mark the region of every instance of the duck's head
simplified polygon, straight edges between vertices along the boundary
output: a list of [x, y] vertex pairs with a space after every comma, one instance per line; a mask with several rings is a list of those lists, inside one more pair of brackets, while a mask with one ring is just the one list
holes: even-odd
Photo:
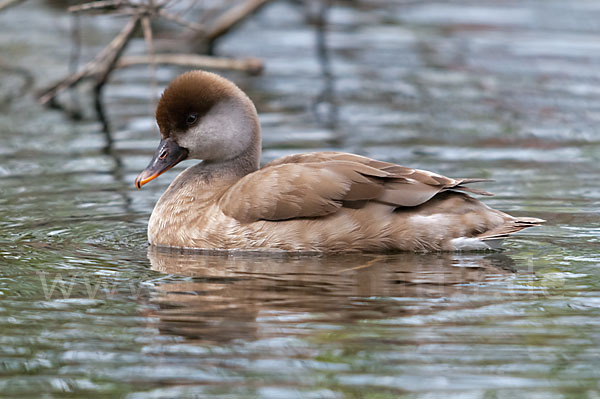
[[250, 167], [258, 167], [260, 155], [260, 130], [256, 110], [252, 102], [235, 84], [224, 78], [212, 73], [201, 71], [192, 71], [183, 74], [173, 80], [164, 92], [157, 107], [156, 116], [161, 136], [161, 141], [150, 163], [136, 178], [135, 184], [139, 188], [185, 159], [198, 159], [208, 163], [222, 163], [242, 159], [244, 165], [255, 164]]

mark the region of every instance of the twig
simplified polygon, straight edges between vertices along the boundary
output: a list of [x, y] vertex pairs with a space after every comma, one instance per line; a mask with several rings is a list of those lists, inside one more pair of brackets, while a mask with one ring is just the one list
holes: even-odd
[[168, 12], [162, 9], [158, 9], [158, 15], [168, 20], [178, 24], [189, 29], [202, 34], [206, 33], [206, 29], [202, 25], [191, 22], [184, 19], [179, 16], [179, 15]]
[[86, 3], [78, 5], [68, 7], [67, 11], [73, 13], [85, 12], [89, 11], [98, 10], [114, 10], [124, 5], [130, 6], [131, 8], [132, 4], [128, 1], [122, 0], [107, 0], [105, 1], [93, 1]]
[[110, 49], [103, 66], [100, 70], [101, 75], [97, 80], [96, 87], [102, 87], [106, 82], [109, 76], [136, 29], [141, 18], [137, 15], [132, 17], [128, 23], [109, 45]]
[[229, 7], [234, 0], [224, 0], [216, 5], [212, 4], [208, 7], [203, 8], [202, 13], [199, 17], [199, 24], [209, 24], [209, 22], [215, 20], [219, 14], [223, 13], [224, 6]]
[[211, 27], [204, 38], [209, 43], [211, 43], [231, 30], [246, 17], [258, 11], [263, 6], [267, 4], [270, 0], [248, 0], [228, 10], [219, 17]]
[[191, 54], [156, 54], [151, 58], [145, 55], [139, 55], [123, 56], [116, 65], [117, 68], [123, 68], [155, 62], [156, 64], [169, 65], [189, 66], [199, 68], [204, 68], [226, 70], [236, 70], [246, 72], [254, 75], [262, 73], [263, 63], [260, 59], [255, 58], [235, 59], [230, 58], [206, 56]]
[[[68, 10], [73, 13], [110, 11], [119, 14], [131, 14], [130, 19], [117, 36], [90, 61], [77, 72], [73, 73], [41, 92], [39, 101], [44, 104], [55, 98], [60, 92], [79, 83], [84, 79], [95, 78], [96, 103], [100, 101], [102, 87], [106, 84], [110, 74], [116, 68], [121, 68], [141, 64], [151, 64], [153, 84], [155, 86], [155, 64], [165, 64], [191, 66], [201, 68], [241, 70], [251, 74], [259, 74], [263, 68], [263, 62], [255, 58], [235, 59], [211, 57], [192, 54], [154, 54], [153, 34], [151, 24], [151, 18], [161, 17], [198, 32], [202, 39], [211, 47], [215, 39], [225, 34], [241, 21], [271, 0], [248, 0], [224, 12], [207, 32], [202, 25], [188, 21], [175, 14], [162, 9], [169, 1], [148, 0], [144, 2], [138, 2], [127, 0], [97, 0], [70, 7]], [[148, 56], [139, 56], [121, 57], [126, 47], [140, 22], [148, 49]], [[0, 5], [12, 4], [22, 0], [0, 0]]]
[[106, 54], [105, 49], [97, 55], [93, 60], [89, 62], [78, 72], [69, 76], [53, 85], [41, 91], [39, 97], [39, 101], [43, 104], [45, 104], [52, 99], [59, 93], [69, 87], [77, 84], [85, 78], [89, 78], [95, 69], [96, 69]]
[[146, 43], [149, 61], [150, 72], [151, 78], [151, 89], [152, 101], [156, 98], [157, 89], [156, 74], [156, 64], [154, 58], [155, 53], [153, 43], [153, 37], [150, 18], [148, 16], [144, 16], [141, 20], [144, 38]]
[[107, 135], [107, 149], [112, 150], [112, 137], [110, 127], [104, 111], [104, 106], [102, 102], [102, 90], [115, 66], [133, 35], [142, 17], [138, 14], [131, 18], [123, 29], [109, 45], [111, 49], [108, 53], [103, 63], [99, 66], [98, 70], [100, 74], [96, 81], [94, 88], [94, 100], [95, 108], [99, 118], [103, 125], [103, 129]]

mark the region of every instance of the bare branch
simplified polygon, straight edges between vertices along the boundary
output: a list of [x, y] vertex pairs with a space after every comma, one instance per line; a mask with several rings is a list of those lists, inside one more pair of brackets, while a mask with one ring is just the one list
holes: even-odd
[[[271, 0], [246, 0], [242, 3], [230, 8], [219, 16], [209, 29], [204, 28], [205, 24], [188, 21], [178, 14], [164, 10], [171, 0], [146, 0], [145, 2], [129, 0], [97, 0], [70, 7], [69, 11], [75, 13], [87, 12], [92, 13], [110, 12], [115, 14], [130, 15], [129, 20], [116, 37], [91, 60], [78, 71], [69, 75], [60, 81], [42, 91], [40, 95], [40, 102], [46, 103], [54, 98], [62, 91], [77, 84], [85, 79], [92, 78], [96, 79], [95, 89], [96, 93], [96, 102], [100, 101], [101, 90], [114, 69], [150, 63], [153, 88], [156, 84], [156, 64], [164, 64], [188, 66], [200, 68], [238, 70], [253, 74], [259, 74], [263, 68], [263, 62], [257, 58], [238, 59], [222, 58], [189, 54], [155, 54], [153, 33], [151, 23], [152, 18], [165, 19], [197, 32], [202, 39], [211, 46], [215, 39], [227, 33], [243, 20], [269, 2]], [[123, 52], [133, 36], [139, 23], [141, 24], [149, 55], [122, 57]], [[7, 6], [25, 0], [0, 0], [0, 9]]]
[[150, 18], [147, 16], [145, 16], [141, 19], [144, 38], [146, 43], [149, 61], [151, 80], [151, 84], [152, 98], [153, 100], [157, 97], [156, 66], [154, 59], [155, 51], [154, 53], [153, 37]]
[[77, 84], [82, 80], [101, 73], [106, 76], [107, 68], [116, 61], [115, 56], [118, 55], [123, 46], [129, 39], [139, 21], [139, 15], [131, 18], [125, 27], [121, 31], [94, 59], [89, 62], [78, 72], [69, 76], [50, 87], [42, 91], [40, 97], [40, 101], [43, 105], [53, 98], [59, 93], [69, 87]]
[[125, 5], [129, 7], [135, 6], [131, 2], [124, 0], [106, 0], [104, 1], [94, 1], [78, 5], [68, 7], [67, 11], [73, 13], [83, 12], [97, 10], [111, 11], [119, 8]]
[[141, 18], [143, 33], [147, 48], [149, 58], [152, 60], [154, 56], [153, 36], [150, 21], [150, 19], [147, 15]]
[[109, 45], [111, 49], [108, 54], [105, 61], [101, 67], [101, 74], [99, 79], [97, 79], [96, 87], [99, 88], [104, 85], [129, 41], [132, 37], [140, 20], [140, 16], [137, 15], [132, 17], [128, 23]]
[[263, 63], [260, 59], [255, 58], [235, 59], [230, 58], [206, 56], [191, 54], [155, 54], [152, 58], [142, 55], [123, 56], [116, 65], [117, 68], [123, 68], [155, 62], [156, 64], [169, 65], [189, 66], [199, 68], [203, 68], [225, 70], [236, 70], [246, 72], [254, 75], [262, 73]]
[[258, 11], [263, 6], [267, 4], [270, 0], [248, 0], [224, 12], [211, 27], [205, 38], [209, 43], [213, 41], [227, 33], [245, 18], [250, 15]]
[[164, 9], [158, 9], [158, 15], [168, 20], [187, 28], [200, 33], [205, 33], [206, 29], [202, 25], [192, 22], [186, 20], [180, 17], [179, 15], [165, 11]]

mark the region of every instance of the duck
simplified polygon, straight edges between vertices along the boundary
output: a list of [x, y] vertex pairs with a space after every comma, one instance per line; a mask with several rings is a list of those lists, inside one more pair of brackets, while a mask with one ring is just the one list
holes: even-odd
[[156, 119], [161, 137], [160, 143], [147, 167], [134, 180], [138, 189], [184, 160], [201, 160], [179, 173], [157, 202], [148, 221], [148, 241], [151, 246], [201, 250], [311, 252], [325, 253], [334, 252], [442, 251], [487, 250], [499, 248], [505, 238], [526, 228], [540, 225], [544, 220], [531, 217], [516, 217], [489, 207], [475, 197], [493, 195], [469, 185], [490, 180], [475, 178], [450, 178], [439, 174], [349, 153], [330, 151], [295, 154], [276, 159], [261, 167], [261, 128], [255, 104], [237, 85], [222, 76], [202, 70], [193, 70], [176, 77], [163, 92], [156, 109]]

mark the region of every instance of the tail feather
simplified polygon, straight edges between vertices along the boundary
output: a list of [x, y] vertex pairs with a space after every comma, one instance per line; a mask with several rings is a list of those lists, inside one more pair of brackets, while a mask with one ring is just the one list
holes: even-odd
[[465, 187], [461, 185], [459, 185], [452, 187], [451, 190], [456, 191], [468, 192], [471, 193], [484, 196], [493, 196], [494, 194], [483, 190], [477, 189], [470, 187]]
[[455, 179], [458, 183], [454, 186], [448, 189], [452, 190], [457, 191], [467, 192], [479, 195], [488, 196], [492, 196], [495, 194], [483, 190], [470, 187], [465, 187], [464, 184], [467, 184], [483, 182], [492, 182], [492, 179], [476, 178], [461, 178], [459, 179]]
[[538, 218], [528, 217], [518, 217], [515, 222], [526, 225], [526, 227], [528, 227], [542, 224], [546, 222], [546, 220]]
[[510, 235], [517, 232], [530, 227], [534, 227], [542, 224], [546, 221], [538, 218], [528, 217], [515, 217], [517, 218], [507, 219], [504, 224], [495, 228], [485, 232], [477, 237], [482, 240], [489, 240], [501, 238], [506, 238]]
[[457, 179], [454, 179], [460, 181], [459, 185], [460, 184], [466, 184], [484, 182], [492, 182], [496, 181], [494, 179], [478, 178], [461, 178]]

